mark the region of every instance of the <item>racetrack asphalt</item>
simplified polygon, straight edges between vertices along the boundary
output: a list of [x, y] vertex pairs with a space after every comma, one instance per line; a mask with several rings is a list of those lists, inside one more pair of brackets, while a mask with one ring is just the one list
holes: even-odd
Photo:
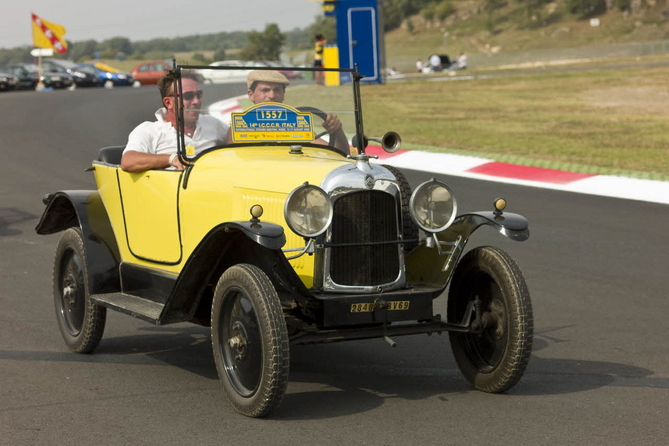
[[[535, 325], [532, 358], [521, 382], [503, 396], [474, 391], [462, 376], [448, 347], [448, 335], [399, 337], [395, 349], [378, 339], [355, 342], [290, 347], [290, 381], [284, 401], [274, 416], [261, 421], [240, 416], [226, 403], [213, 362], [210, 329], [189, 324], [157, 326], [109, 311], [103, 341], [93, 355], [79, 355], [69, 352], [56, 325], [52, 295], [53, 256], [59, 235], [41, 236], [33, 231], [44, 209], [41, 196], [60, 190], [95, 190], [96, 184], [89, 168], [100, 147], [125, 143], [128, 133], [142, 120], [151, 120], [160, 102], [154, 87], [1, 94], [0, 129], [5, 165], [0, 188], [0, 446], [69, 444], [102, 446], [124, 444], [165, 446], [189, 444], [316, 445], [436, 445], [487, 444], [520, 446], [585, 445], [626, 446], [632, 444], [665, 446], [669, 437], [666, 410], [669, 399], [668, 299], [669, 277], [665, 272], [669, 259], [666, 236], [669, 207], [660, 204], [582, 194], [403, 169], [412, 188], [432, 176], [446, 183], [457, 195], [459, 213], [491, 210], [494, 197], [508, 198], [508, 212], [517, 212], [529, 219], [532, 236], [520, 244], [487, 227], [480, 228], [466, 246], [494, 246], [507, 252], [518, 263], [531, 291]], [[205, 85], [206, 97], [229, 97], [225, 85]], [[445, 315], [447, 295], [435, 300], [435, 312]], [[399, 152], [379, 162], [398, 163], [407, 157]]]

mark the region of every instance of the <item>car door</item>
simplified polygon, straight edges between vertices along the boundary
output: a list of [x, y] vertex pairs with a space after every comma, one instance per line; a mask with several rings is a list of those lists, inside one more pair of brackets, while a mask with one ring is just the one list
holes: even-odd
[[165, 74], [167, 70], [164, 64], [160, 63], [155, 63], [152, 65], [151, 78], [151, 82], [153, 83], [157, 83], [160, 78]]
[[136, 73], [134, 73], [134, 78], [142, 83], [146, 80], [147, 76], [149, 75], [150, 65], [148, 64], [142, 64], [136, 71]]
[[118, 175], [120, 192], [126, 230], [126, 236], [129, 250], [137, 258], [163, 264], [176, 264], [180, 262], [182, 254], [179, 223], [178, 194], [181, 176], [182, 172], [167, 170], [151, 170], [139, 173], [127, 173], [119, 170]]

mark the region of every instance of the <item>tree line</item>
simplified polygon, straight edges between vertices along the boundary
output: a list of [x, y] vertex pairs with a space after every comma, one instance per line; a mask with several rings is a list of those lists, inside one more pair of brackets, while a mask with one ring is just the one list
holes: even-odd
[[[95, 59], [131, 59], [135, 60], [166, 59], [172, 58], [175, 53], [184, 52], [195, 52], [195, 61], [206, 62], [236, 58], [244, 60], [279, 60], [282, 50], [307, 50], [313, 48], [315, 34], [321, 33], [333, 42], [335, 38], [335, 28], [334, 17], [317, 17], [312, 24], [302, 29], [298, 28], [282, 33], [277, 24], [269, 23], [263, 31], [240, 31], [203, 34], [171, 38], [158, 38], [133, 42], [128, 37], [115, 37], [99, 41], [92, 39], [73, 42], [68, 40], [68, 53], [52, 56], [77, 62]], [[0, 66], [20, 62], [33, 62], [34, 58], [30, 55], [31, 45], [6, 49], [0, 48]], [[197, 52], [213, 51], [213, 55], [209, 61]]]
[[[283, 33], [276, 24], [268, 24], [263, 31], [237, 31], [195, 35], [171, 38], [158, 38], [133, 42], [128, 37], [115, 37], [99, 41], [92, 39], [75, 42], [68, 41], [68, 53], [59, 57], [79, 62], [84, 60], [125, 58], [137, 60], [160, 59], [172, 58], [177, 52], [195, 52], [194, 58], [195, 62], [206, 62], [236, 58], [244, 60], [279, 60], [282, 51], [297, 50], [307, 50], [313, 48], [315, 34], [323, 34], [328, 41], [336, 41], [335, 18], [318, 16], [313, 23], [303, 29], [297, 28]], [[382, 4], [384, 31], [390, 31], [405, 23], [411, 28], [410, 16], [420, 13], [427, 20], [442, 20], [456, 12], [456, 3], [452, 0], [379, 0]], [[630, 10], [633, 4], [632, 0], [564, 0], [568, 11], [586, 18], [601, 14], [611, 9]], [[528, 16], [535, 16], [541, 13], [543, 6], [552, 0], [481, 0], [480, 10], [489, 16], [489, 22], [494, 11], [505, 6], [511, 1], [521, 5], [526, 9]], [[7, 49], [0, 49], [0, 66], [10, 63], [21, 62], [32, 62], [34, 58], [30, 54], [31, 45]], [[209, 60], [199, 53], [205, 51], [213, 51], [213, 56]]]

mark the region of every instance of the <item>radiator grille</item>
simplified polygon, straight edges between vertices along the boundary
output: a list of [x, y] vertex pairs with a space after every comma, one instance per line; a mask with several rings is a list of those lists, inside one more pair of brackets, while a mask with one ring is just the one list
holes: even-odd
[[[365, 190], [342, 195], [334, 202], [334, 213], [331, 242], [334, 244], [397, 241], [397, 214], [396, 202], [393, 196], [385, 192]], [[331, 248], [330, 275], [333, 281], [339, 285], [360, 286], [372, 286], [393, 282], [399, 274], [400, 263], [398, 245], [393, 243], [384, 245], [337, 247]]]

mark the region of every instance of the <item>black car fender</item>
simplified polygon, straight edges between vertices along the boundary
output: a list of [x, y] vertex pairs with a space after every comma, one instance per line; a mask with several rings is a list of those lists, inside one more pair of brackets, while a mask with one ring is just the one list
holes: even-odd
[[77, 226], [81, 231], [84, 243], [87, 263], [89, 294], [106, 293], [120, 291], [119, 266], [120, 257], [117, 242], [105, 207], [97, 191], [82, 190], [62, 191], [47, 195], [44, 199], [46, 208], [35, 229], [38, 234], [44, 235], [53, 234]]
[[485, 225], [490, 226], [510, 239], [516, 241], [523, 241], [528, 239], [530, 234], [529, 229], [529, 224], [526, 218], [519, 214], [487, 211], [474, 212], [458, 216], [450, 227], [443, 232], [448, 233], [453, 227], [453, 230], [464, 234], [468, 237], [479, 227]]
[[221, 224], [216, 228], [221, 228], [226, 232], [234, 231], [236, 230], [241, 232], [256, 243], [269, 249], [280, 249], [286, 244], [286, 239], [283, 227], [276, 224], [257, 221], [238, 221], [236, 222], [229, 222]]
[[426, 243], [422, 244], [407, 255], [406, 261], [408, 282], [422, 286], [436, 288], [442, 291], [446, 288], [468, 240], [472, 233], [481, 226], [488, 225], [513, 241], [523, 241], [529, 238], [529, 225], [527, 219], [519, 214], [498, 212], [483, 211], [459, 215], [448, 228], [436, 235], [440, 246], [435, 243]]
[[306, 308], [313, 308], [320, 305], [307, 289], [294, 271], [281, 250], [286, 241], [284, 230], [280, 225], [264, 222], [239, 221], [222, 223], [211, 229], [198, 245], [188, 259], [178, 278], [164, 313], [165, 322], [189, 320], [195, 313], [207, 286], [215, 287], [219, 277], [230, 267], [242, 263], [252, 264], [263, 270], [272, 282], [279, 295], [289, 300], [295, 300]]

